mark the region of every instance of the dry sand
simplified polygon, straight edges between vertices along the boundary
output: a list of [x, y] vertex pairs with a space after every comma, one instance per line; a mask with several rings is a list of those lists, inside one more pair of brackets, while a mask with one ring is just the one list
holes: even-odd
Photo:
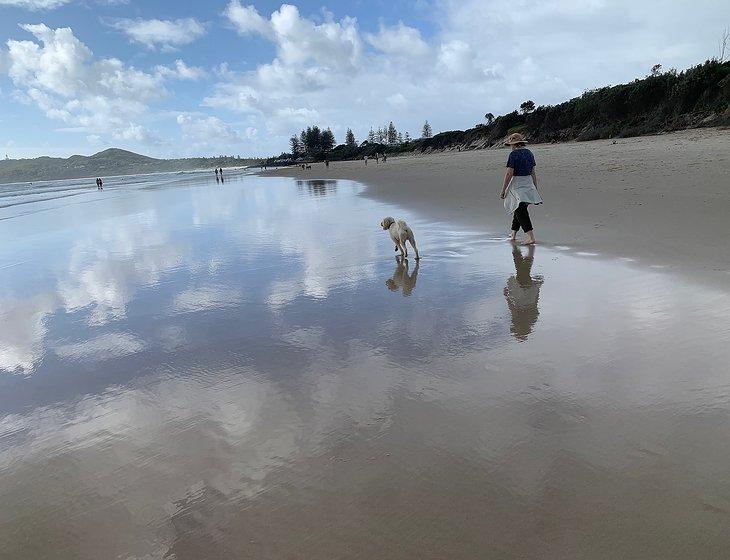
[[[535, 145], [531, 147], [537, 160], [540, 189], [546, 204], [530, 208], [538, 240], [543, 244], [568, 246], [575, 250], [636, 259], [643, 263], [723, 284], [730, 282], [730, 252], [728, 216], [730, 212], [730, 130], [700, 129], [656, 136], [574, 143]], [[507, 148], [390, 158], [386, 164], [355, 162], [333, 162], [328, 170], [321, 163], [306, 171], [297, 167], [263, 172], [268, 175], [315, 179], [351, 179], [368, 185], [367, 196], [398, 204], [442, 221], [453, 221], [497, 235], [506, 234], [510, 223], [498, 195], [502, 182]]]

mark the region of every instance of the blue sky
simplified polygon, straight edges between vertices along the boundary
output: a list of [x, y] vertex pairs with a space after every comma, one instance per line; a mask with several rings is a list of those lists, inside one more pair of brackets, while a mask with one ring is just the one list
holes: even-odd
[[654, 63], [682, 69], [716, 55], [721, 30], [730, 24], [730, 3], [713, 0], [684, 1], [574, 0], [440, 0], [343, 2], [257, 2], [213, 0], [207, 2], [148, 0], [0, 0], [0, 151], [14, 157], [85, 155], [114, 146], [163, 157], [222, 154], [267, 155], [288, 149], [288, 137], [310, 123], [331, 127], [340, 142], [349, 126], [361, 140], [369, 130], [393, 121], [399, 129], [416, 136], [426, 118], [436, 131], [471, 127], [487, 113], [504, 114], [529, 97], [539, 104], [556, 103], [594, 87], [623, 82], [645, 74]]

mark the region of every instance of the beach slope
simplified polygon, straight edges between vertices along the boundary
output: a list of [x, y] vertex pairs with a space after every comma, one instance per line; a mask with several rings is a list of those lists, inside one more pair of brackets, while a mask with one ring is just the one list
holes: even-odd
[[[546, 204], [531, 210], [538, 240], [544, 244], [569, 247], [577, 252], [593, 252], [612, 256], [637, 259], [644, 263], [722, 282], [728, 282], [730, 271], [730, 244], [727, 239], [730, 208], [730, 131], [718, 129], [700, 129], [655, 136], [530, 146], [536, 157], [540, 189]], [[506, 235], [509, 223], [499, 196], [508, 149], [488, 149], [465, 152], [450, 152], [389, 158], [387, 164], [357, 161], [332, 163], [328, 169], [322, 164], [314, 164], [312, 169], [290, 168], [271, 170], [263, 174], [310, 179], [350, 179], [364, 183], [368, 188], [365, 194], [441, 221], [452, 221], [497, 235]]]

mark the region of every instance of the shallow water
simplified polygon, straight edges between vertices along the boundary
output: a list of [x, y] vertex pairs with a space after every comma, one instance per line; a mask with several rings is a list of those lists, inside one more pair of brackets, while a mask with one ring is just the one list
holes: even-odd
[[[45, 558], [359, 558], [696, 559], [725, 557], [730, 543], [730, 452], [729, 293], [697, 288], [658, 270], [542, 246], [518, 250], [478, 232], [462, 231], [359, 196], [362, 187], [348, 182], [293, 181], [232, 174], [223, 186], [207, 176], [129, 178], [106, 184], [105, 192], [59, 185], [26, 203], [10, 205], [0, 189], [0, 517], [0, 558]], [[422, 263], [397, 264], [389, 238], [377, 225], [386, 214], [406, 218], [419, 240]]]

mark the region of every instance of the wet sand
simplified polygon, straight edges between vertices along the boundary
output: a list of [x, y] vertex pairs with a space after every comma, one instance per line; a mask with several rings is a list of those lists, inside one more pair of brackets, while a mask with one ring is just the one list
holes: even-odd
[[[643, 264], [667, 267], [676, 272], [720, 286], [730, 283], [730, 248], [727, 216], [730, 211], [730, 130], [700, 129], [657, 136], [601, 141], [530, 146], [536, 156], [541, 191], [546, 204], [531, 210], [538, 238], [545, 244], [568, 246], [577, 251], [597, 252], [615, 256], [640, 259]], [[440, 221], [448, 221], [493, 233], [506, 233], [509, 223], [498, 197], [508, 153], [506, 148], [390, 158], [385, 165], [370, 161], [366, 168], [362, 162], [332, 162], [329, 169], [318, 163], [309, 172], [297, 168], [266, 171], [264, 175], [358, 180], [368, 185], [368, 196], [407, 207]]]
[[[463, 558], [700, 560], [723, 558], [729, 546], [730, 385], [728, 381], [730, 292], [685, 281], [666, 271], [559, 248], [518, 249], [488, 234], [364, 196], [364, 187], [347, 181], [314, 181], [232, 176], [221, 186], [209, 177], [166, 177], [106, 182], [103, 192], [58, 187], [60, 195], [0, 208], [0, 237], [14, 241], [0, 246], [0, 555], [3, 559], [112, 558], [179, 559]], [[420, 263], [396, 261], [391, 242], [377, 224], [387, 214], [405, 217], [415, 231], [423, 257]]]

